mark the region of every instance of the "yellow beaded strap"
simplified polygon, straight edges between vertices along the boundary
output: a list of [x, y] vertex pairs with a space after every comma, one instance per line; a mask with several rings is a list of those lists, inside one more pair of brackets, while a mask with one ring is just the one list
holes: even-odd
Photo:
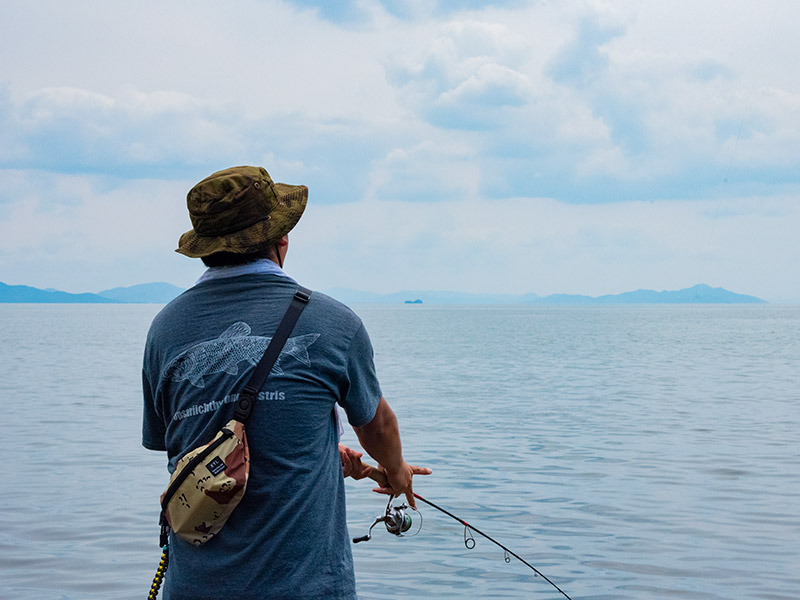
[[164, 545], [162, 549], [163, 550], [160, 562], [156, 573], [148, 596], [148, 600], [156, 600], [160, 587], [163, 581], [163, 578], [168, 566], [169, 560], [169, 552], [168, 545]]

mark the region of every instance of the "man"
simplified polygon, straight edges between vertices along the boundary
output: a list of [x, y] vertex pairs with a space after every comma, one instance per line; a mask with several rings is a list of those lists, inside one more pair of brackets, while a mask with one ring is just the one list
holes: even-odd
[[[165, 600], [259, 599], [356, 599], [350, 544], [346, 526], [343, 473], [363, 478], [372, 469], [360, 462], [360, 454], [338, 444], [337, 403], [344, 410], [364, 449], [376, 460], [387, 483], [374, 491], [404, 496], [413, 507], [412, 476], [431, 472], [408, 464], [403, 458], [397, 420], [380, 390], [375, 373], [370, 340], [359, 318], [343, 305], [316, 291], [302, 314], [259, 395], [246, 426], [250, 453], [250, 474], [245, 495], [219, 534], [201, 547], [170, 535], [170, 562], [163, 587]], [[144, 411], [143, 446], [167, 452], [170, 472], [182, 454], [208, 441], [233, 416], [236, 394], [246, 383], [267, 341], [274, 333], [299, 285], [281, 269], [288, 250], [288, 234], [305, 210], [308, 188], [273, 182], [264, 168], [236, 167], [217, 172], [197, 184], [186, 197], [193, 229], [181, 236], [177, 252], [202, 259], [209, 268], [196, 285], [168, 304], [155, 318], [148, 335], [143, 364]]]

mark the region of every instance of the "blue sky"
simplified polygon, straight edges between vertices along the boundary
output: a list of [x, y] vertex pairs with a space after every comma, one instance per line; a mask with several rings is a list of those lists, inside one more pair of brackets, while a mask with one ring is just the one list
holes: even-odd
[[800, 21], [800, 5], [790, 0], [751, 2], [511, 1], [354, 0], [349, 2], [236, 0], [222, 4], [188, 2], [7, 2], [0, 29], [0, 181], [0, 281], [86, 292], [161, 280], [188, 287], [202, 270], [200, 263], [173, 253], [178, 236], [189, 227], [184, 195], [193, 184], [216, 170], [238, 164], [264, 165], [277, 180], [310, 186], [309, 208], [291, 238], [287, 270], [306, 285], [320, 289], [340, 286], [385, 293], [405, 289], [604, 294], [640, 288], [675, 289], [702, 282], [771, 299], [800, 301], [800, 81], [795, 63], [800, 50], [793, 25]]

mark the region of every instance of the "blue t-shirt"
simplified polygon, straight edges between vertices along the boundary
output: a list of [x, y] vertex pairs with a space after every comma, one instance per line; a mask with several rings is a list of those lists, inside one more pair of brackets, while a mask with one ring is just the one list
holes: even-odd
[[[371, 343], [360, 319], [345, 306], [316, 291], [299, 319], [262, 390], [246, 425], [251, 461], [247, 492], [219, 535], [198, 548], [173, 535], [170, 539], [170, 562], [163, 588], [164, 600], [224, 600], [356, 599], [350, 542], [346, 525], [344, 488], [334, 413], [337, 402], [345, 411], [351, 426], [363, 426], [373, 419], [382, 394], [375, 373]], [[154, 319], [146, 342], [143, 370], [144, 405], [143, 446], [155, 450], [167, 450], [170, 472], [183, 453], [208, 441], [233, 415], [237, 391], [245, 385], [291, 301], [297, 286], [291, 279], [274, 275], [254, 274], [200, 282], [167, 305]]]

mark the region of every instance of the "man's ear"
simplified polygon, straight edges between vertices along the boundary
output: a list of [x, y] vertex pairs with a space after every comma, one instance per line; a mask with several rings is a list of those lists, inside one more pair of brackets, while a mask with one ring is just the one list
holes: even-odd
[[286, 234], [280, 239], [276, 242], [278, 246], [279, 246], [283, 247], [288, 246], [289, 240], [288, 234]]

